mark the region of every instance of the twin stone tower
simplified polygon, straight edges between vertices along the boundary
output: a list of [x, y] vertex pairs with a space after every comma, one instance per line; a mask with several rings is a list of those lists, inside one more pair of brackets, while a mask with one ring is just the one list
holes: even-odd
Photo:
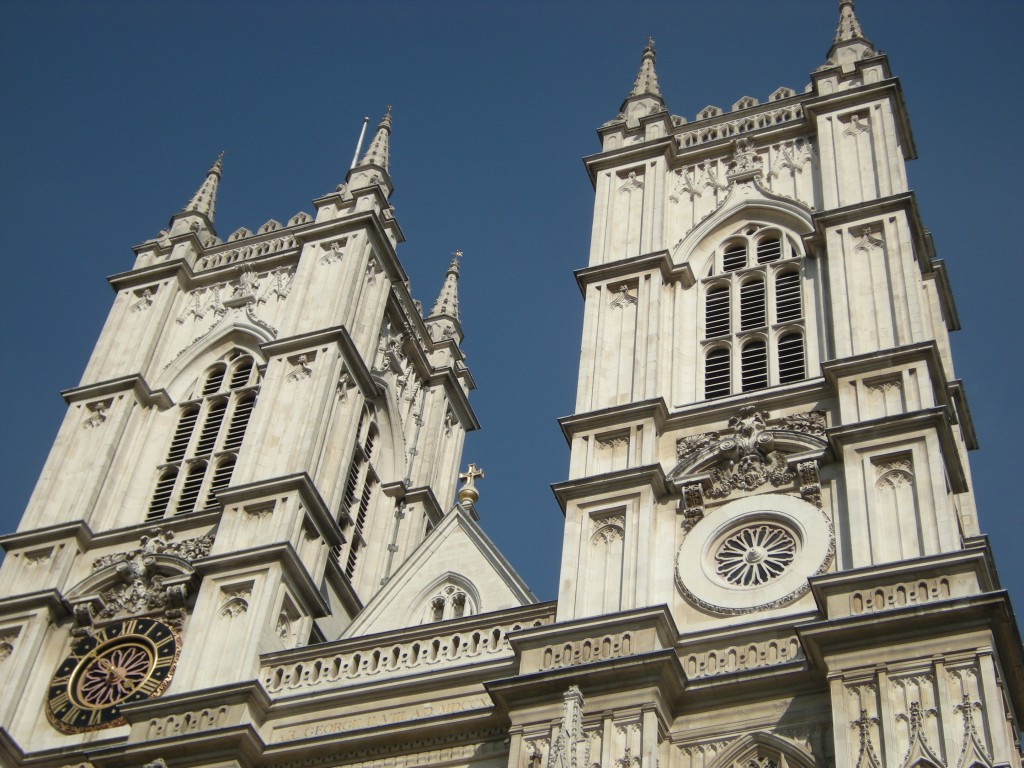
[[478, 426], [468, 395], [475, 386], [461, 350], [457, 256], [429, 313], [413, 299], [395, 248], [404, 238], [389, 206], [389, 114], [339, 190], [314, 201], [315, 213], [218, 238], [213, 224], [220, 160], [166, 231], [137, 247], [133, 269], [111, 278], [117, 296], [79, 386], [66, 392], [67, 414], [18, 531], [0, 538], [0, 764], [18, 768], [411, 768], [421, 766], [512, 768], [1018, 768], [1024, 664], [1018, 631], [975, 511], [966, 452], [976, 445], [963, 390], [953, 371], [947, 334], [958, 327], [948, 281], [907, 184], [905, 163], [916, 155], [899, 84], [843, 0], [834, 43], [803, 94], [781, 87], [763, 103], [744, 97], [727, 112], [708, 106], [691, 123], [666, 111], [650, 43], [619, 115], [599, 128], [601, 149], [584, 161], [596, 192], [589, 263], [577, 272], [585, 312], [575, 413], [560, 422], [571, 448], [569, 478], [554, 488], [566, 518], [557, 602], [540, 603], [476, 523], [476, 467], [460, 473], [464, 435]]

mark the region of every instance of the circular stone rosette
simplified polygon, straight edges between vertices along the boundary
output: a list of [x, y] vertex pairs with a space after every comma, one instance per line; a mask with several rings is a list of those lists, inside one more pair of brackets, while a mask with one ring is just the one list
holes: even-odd
[[767, 494], [739, 499], [713, 511], [687, 534], [677, 553], [675, 575], [677, 587], [689, 601], [706, 610], [722, 614], [741, 614], [781, 607], [798, 599], [809, 590], [808, 577], [825, 572], [832, 563], [835, 553], [834, 531], [828, 517], [814, 505], [792, 496]]

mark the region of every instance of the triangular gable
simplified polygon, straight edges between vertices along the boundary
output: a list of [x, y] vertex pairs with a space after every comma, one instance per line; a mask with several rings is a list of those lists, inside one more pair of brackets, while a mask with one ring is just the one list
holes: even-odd
[[461, 507], [455, 506], [394, 574], [388, 582], [370, 601], [341, 636], [347, 638], [416, 626], [429, 622], [427, 607], [433, 594], [448, 584], [456, 585], [471, 596], [475, 614], [523, 606], [537, 602], [535, 596], [483, 531]]

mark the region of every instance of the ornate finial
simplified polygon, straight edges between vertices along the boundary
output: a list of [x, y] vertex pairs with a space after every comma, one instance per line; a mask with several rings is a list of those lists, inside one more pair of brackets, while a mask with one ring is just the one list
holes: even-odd
[[462, 488], [459, 489], [458, 494], [459, 503], [463, 506], [469, 506], [475, 503], [479, 498], [479, 492], [475, 485], [475, 481], [485, 476], [484, 472], [473, 463], [470, 463], [466, 472], [460, 473], [459, 478], [464, 484]]
[[225, 152], [221, 150], [218, 155], [216, 159], [208, 171], [208, 175], [211, 174], [215, 174], [220, 177], [222, 170], [222, 163]]
[[650, 36], [648, 36], [646, 45], [643, 53], [649, 53], [653, 55], [655, 54], [655, 43], [654, 39]]

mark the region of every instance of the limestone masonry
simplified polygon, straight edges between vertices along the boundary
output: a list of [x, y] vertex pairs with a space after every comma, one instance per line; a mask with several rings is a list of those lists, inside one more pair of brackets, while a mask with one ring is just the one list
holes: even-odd
[[1018, 629], [975, 512], [967, 453], [976, 443], [964, 392], [953, 371], [948, 335], [959, 326], [946, 274], [906, 182], [905, 163], [916, 155], [900, 85], [860, 27], [852, 0], [841, 0], [834, 43], [803, 94], [781, 87], [764, 104], [746, 96], [727, 110], [706, 106], [692, 123], [668, 112], [659, 88], [652, 40], [618, 116], [599, 127], [600, 151], [584, 160], [596, 193], [589, 262], [576, 272], [585, 311], [575, 412], [560, 423], [570, 445], [570, 476], [553, 489], [566, 518], [557, 601], [541, 604], [477, 524], [478, 468], [461, 464], [465, 433], [477, 428], [459, 313], [460, 253], [454, 255], [434, 304], [416, 302], [395, 249], [404, 239], [389, 203], [390, 108], [338, 191], [314, 200], [315, 212], [218, 237], [214, 223], [221, 157], [166, 231], [136, 247], [134, 267], [110, 279], [117, 295], [79, 386], [64, 393], [68, 411], [18, 531], [0, 538], [0, 765], [12, 768], [414, 768], [1019, 768], [1024, 661]]

